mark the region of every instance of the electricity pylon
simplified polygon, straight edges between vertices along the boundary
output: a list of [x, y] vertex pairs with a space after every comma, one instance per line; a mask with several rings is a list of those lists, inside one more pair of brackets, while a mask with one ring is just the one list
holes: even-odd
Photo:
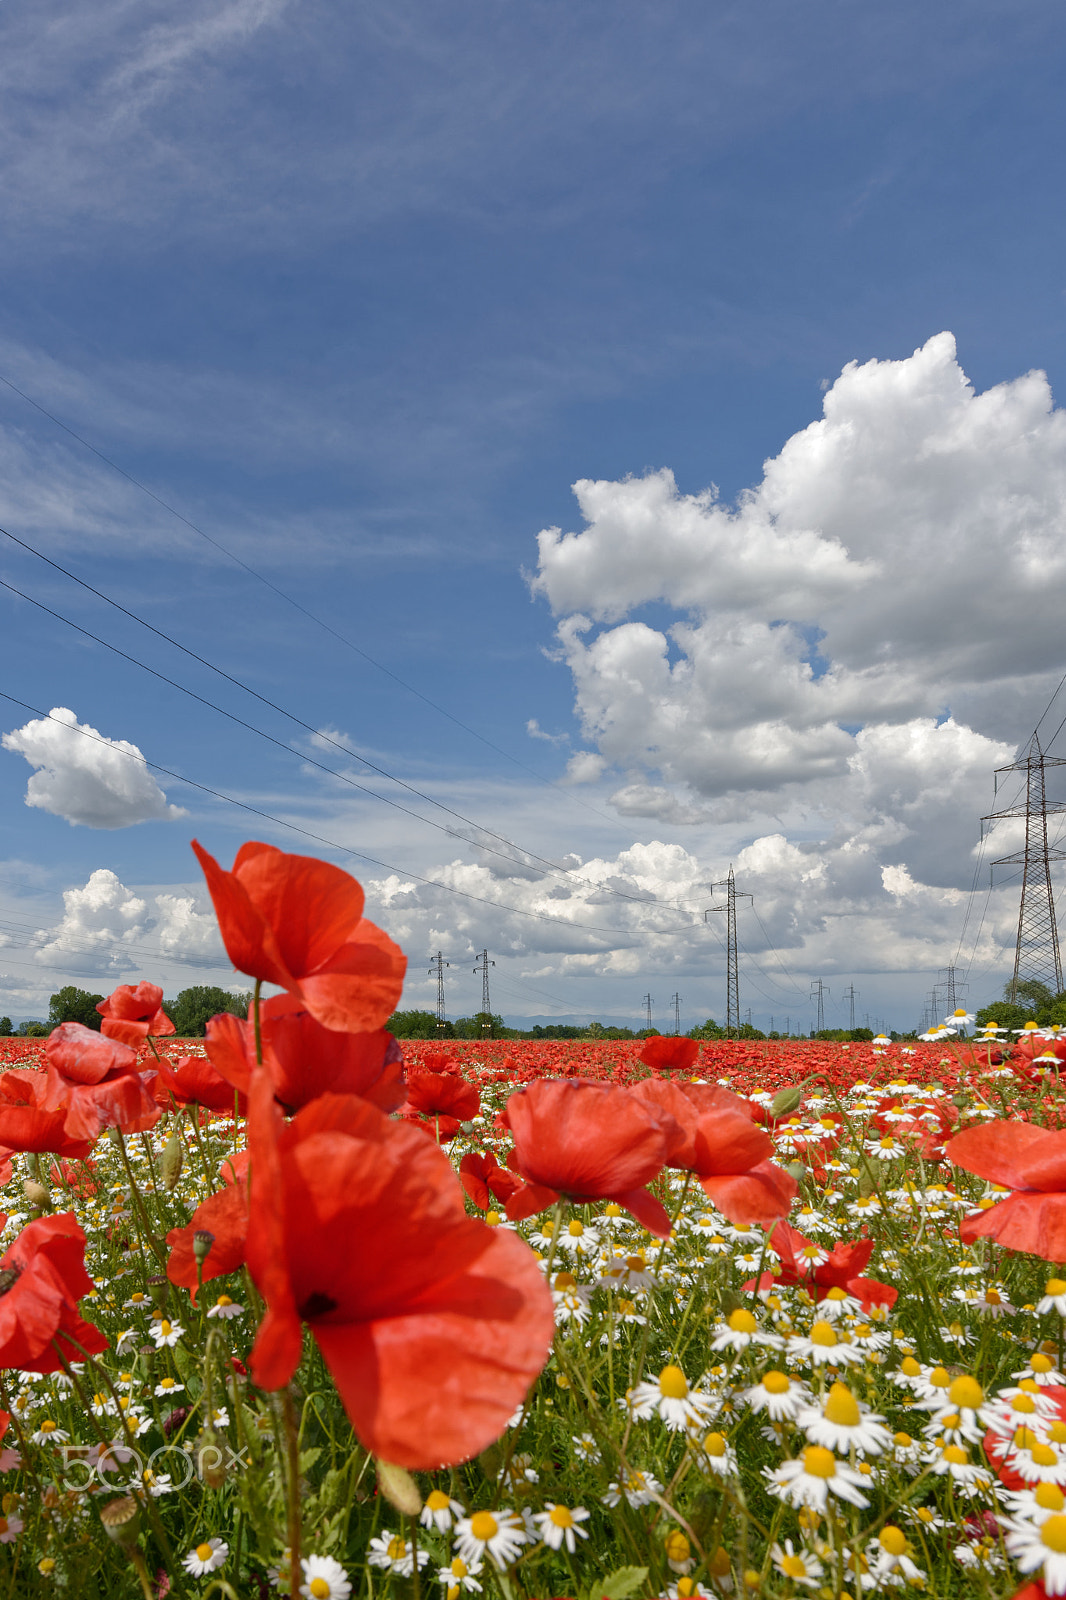
[[681, 997], [676, 991], [671, 1002], [674, 1008], [675, 1020], [675, 1036], [679, 1036], [680, 1032], [680, 1013]]
[[736, 905], [737, 898], [747, 898], [753, 902], [753, 895], [736, 891], [733, 868], [731, 864], [725, 881], [711, 885], [712, 890], [723, 886], [726, 890], [726, 906], [713, 906], [704, 911], [705, 922], [709, 913], [725, 911], [727, 918], [726, 1031], [730, 1032], [740, 1026], [739, 983], [737, 948]]
[[487, 948], [482, 951], [478, 961], [473, 970], [474, 974], [481, 972], [483, 977], [482, 1020], [482, 1035], [491, 1034], [492, 1029], [489, 980], [489, 966], [495, 966], [495, 962], [487, 957]]
[[1048, 803], [1046, 796], [1045, 767], [1066, 766], [1066, 759], [1045, 757], [1035, 731], [1024, 759], [996, 770], [996, 789], [1000, 775], [1017, 772], [1026, 774], [1026, 803], [992, 812], [982, 819], [982, 824], [1005, 818], [1025, 817], [1025, 848], [992, 862], [990, 868], [1010, 864], [1022, 866], [1022, 883], [1014, 967], [1008, 997], [1014, 1003], [1020, 981], [1036, 980], [1056, 994], [1064, 988], [1050, 865], [1053, 860], [1063, 859], [1066, 851], [1048, 846], [1047, 816], [1066, 810], [1066, 802]]
[[849, 1029], [854, 1032], [855, 1026], [855, 1002], [857, 997], [857, 993], [852, 982], [850, 986], [844, 990], [842, 998], [849, 1001]]
[[446, 1025], [444, 974], [444, 969], [451, 966], [443, 958], [440, 950], [431, 960], [429, 970], [430, 975], [436, 974], [437, 983], [436, 1023], [438, 1036], [442, 1036]]
[[824, 1029], [824, 995], [831, 991], [823, 984], [823, 979], [819, 979], [812, 981], [810, 998], [817, 1000], [817, 1025], [816, 1032], [821, 1033]]
[[645, 1009], [646, 1017], [646, 1027], [650, 1030], [652, 1027], [652, 1020], [653, 1000], [649, 991], [643, 998], [642, 1005]]

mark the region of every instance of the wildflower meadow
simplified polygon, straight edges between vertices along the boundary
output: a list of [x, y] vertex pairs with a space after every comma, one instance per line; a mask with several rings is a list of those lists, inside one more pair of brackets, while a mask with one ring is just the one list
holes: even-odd
[[66, 1022], [43, 1040], [0, 1040], [0, 1168], [4, 1211], [0, 1281], [0, 1595], [264, 1597], [560, 1600], [909, 1592], [941, 1597], [1066, 1595], [1066, 1137], [1057, 1030], [969, 1037], [965, 1014], [916, 1046], [650, 1039], [633, 1043], [397, 1043], [382, 1027], [399, 1002], [406, 963], [399, 948], [364, 916], [360, 885], [330, 864], [248, 843], [228, 870], [196, 846], [231, 962], [256, 982], [250, 1017], [216, 1016], [203, 1043], [177, 1041], [152, 982], [118, 988], [101, 1006], [102, 1031]]

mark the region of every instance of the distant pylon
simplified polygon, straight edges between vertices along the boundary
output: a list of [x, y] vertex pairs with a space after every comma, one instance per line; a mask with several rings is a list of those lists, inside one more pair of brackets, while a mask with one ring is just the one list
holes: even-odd
[[824, 995], [830, 992], [827, 987], [823, 984], [823, 980], [820, 978], [813, 981], [811, 987], [811, 998], [817, 1000], [817, 1026], [815, 1030], [819, 1033], [824, 1031]]
[[[482, 1034], [488, 1034], [492, 1032], [489, 978], [489, 967], [496, 964], [487, 957], [487, 948], [482, 951], [478, 961], [473, 970], [474, 974], [481, 972], [483, 977], [482, 1020]], [[491, 1020], [485, 1021], [486, 1016]]]
[[676, 991], [672, 999], [671, 1004], [673, 1005], [675, 1018], [675, 1036], [680, 1035], [680, 1013], [681, 997]]
[[646, 1027], [650, 1030], [652, 1026], [652, 1020], [653, 1000], [649, 991], [643, 998], [642, 1005], [645, 1009], [646, 1015]]
[[983, 823], [1011, 817], [1025, 817], [1025, 849], [991, 862], [991, 868], [1008, 864], [1021, 865], [1023, 869], [1014, 967], [1008, 996], [1014, 1002], [1020, 981], [1037, 980], [1056, 994], [1063, 989], [1062, 968], [1049, 863], [1066, 856], [1065, 851], [1048, 846], [1047, 816], [1066, 810], [1066, 802], [1048, 804], [1046, 796], [1045, 767], [1066, 765], [1066, 759], [1045, 757], [1035, 731], [1024, 759], [996, 770], [996, 789], [1000, 775], [1016, 772], [1026, 773], [1026, 803], [996, 811], [982, 819]]
[[853, 983], [843, 991], [843, 998], [849, 1001], [850, 1010], [849, 1013], [849, 1029], [854, 1032], [855, 1026], [855, 1003], [857, 996]]
[[444, 977], [444, 969], [451, 965], [443, 959], [441, 951], [438, 950], [436, 956], [431, 959], [429, 970], [430, 975], [436, 974], [437, 984], [436, 1025], [439, 1036], [443, 1034], [446, 1023]]
[[727, 988], [726, 1031], [731, 1032], [740, 1026], [739, 981], [737, 946], [736, 902], [739, 897], [753, 900], [752, 894], [736, 892], [733, 868], [731, 864], [725, 881], [711, 885], [713, 890], [723, 886], [726, 890], [726, 906], [711, 906], [704, 912], [705, 922], [710, 911], [725, 911], [727, 918], [727, 965], [726, 984]]

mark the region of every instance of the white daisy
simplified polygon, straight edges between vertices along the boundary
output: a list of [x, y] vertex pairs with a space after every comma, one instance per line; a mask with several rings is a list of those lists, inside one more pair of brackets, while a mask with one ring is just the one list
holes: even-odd
[[1053, 1513], [1038, 1525], [1011, 1519], [1006, 1527], [1005, 1542], [1008, 1552], [1024, 1573], [1028, 1574], [1042, 1568], [1042, 1580], [1045, 1591], [1050, 1596], [1066, 1594], [1066, 1513]]
[[185, 1332], [183, 1327], [164, 1318], [153, 1322], [148, 1330], [155, 1343], [157, 1348], [176, 1346]]
[[607, 1493], [602, 1497], [605, 1504], [613, 1508], [623, 1500], [632, 1507], [639, 1507], [653, 1502], [657, 1494], [661, 1493], [663, 1485], [649, 1473], [633, 1469], [624, 1478], [609, 1483]]
[[810, 1402], [810, 1392], [803, 1383], [777, 1370], [772, 1370], [763, 1374], [759, 1382], [746, 1391], [744, 1398], [755, 1412], [765, 1412], [773, 1421], [794, 1420], [801, 1407]]
[[438, 1571], [438, 1579], [445, 1587], [445, 1600], [458, 1600], [464, 1590], [478, 1592], [483, 1588], [477, 1578], [482, 1570], [482, 1564], [468, 1565], [461, 1556], [456, 1556], [449, 1565], [441, 1567]]
[[[208, 1318], [232, 1319], [243, 1314], [245, 1308], [226, 1294], [221, 1294], [213, 1306], [208, 1309], [207, 1314]], [[332, 1558], [316, 1558], [309, 1559], [320, 1560], [331, 1560]]]
[[311, 1556], [300, 1560], [305, 1582], [300, 1586], [299, 1594], [310, 1600], [348, 1600], [353, 1588], [345, 1570], [334, 1558], [327, 1556]]
[[776, 1543], [771, 1547], [771, 1557], [777, 1570], [789, 1581], [810, 1587], [817, 1586], [823, 1574], [823, 1568], [816, 1556], [807, 1550], [795, 1551], [792, 1540], [786, 1540], [784, 1547]]
[[590, 1517], [588, 1510], [580, 1507], [570, 1508], [546, 1501], [544, 1511], [534, 1514], [532, 1519], [543, 1542], [553, 1549], [559, 1550], [565, 1541], [567, 1551], [574, 1553], [576, 1546], [576, 1538], [588, 1539], [588, 1531], [579, 1525]]
[[167, 1397], [184, 1392], [184, 1386], [171, 1377], [163, 1377], [153, 1390], [156, 1397]]
[[597, 1252], [600, 1247], [600, 1237], [593, 1228], [585, 1226], [580, 1220], [574, 1219], [561, 1230], [558, 1239], [559, 1247], [571, 1254], [589, 1255]]
[[657, 1379], [643, 1382], [628, 1392], [622, 1404], [630, 1409], [634, 1418], [644, 1421], [657, 1413], [671, 1431], [681, 1431], [708, 1420], [714, 1408], [710, 1396], [691, 1390], [682, 1370], [675, 1365], [670, 1364], [663, 1368]]
[[862, 1349], [849, 1341], [842, 1341], [832, 1324], [822, 1318], [813, 1323], [808, 1337], [793, 1335], [787, 1340], [786, 1347], [790, 1355], [817, 1365], [833, 1365], [838, 1367], [864, 1364], [866, 1357]]
[[479, 1511], [457, 1520], [455, 1542], [459, 1554], [471, 1565], [483, 1559], [487, 1553], [501, 1570], [513, 1563], [529, 1536], [521, 1517], [512, 1510], [500, 1510], [495, 1512]]
[[442, 1533], [450, 1532], [455, 1518], [465, 1515], [465, 1508], [457, 1501], [451, 1499], [443, 1490], [435, 1489], [428, 1494], [420, 1514], [420, 1523], [427, 1528], [433, 1528]]
[[840, 1381], [833, 1382], [823, 1408], [809, 1406], [800, 1411], [797, 1421], [811, 1442], [842, 1453], [854, 1452], [860, 1456], [881, 1454], [890, 1443], [891, 1435], [882, 1417], [860, 1404], [850, 1389]]
[[780, 1349], [784, 1342], [779, 1336], [762, 1331], [756, 1318], [746, 1308], [737, 1308], [727, 1317], [723, 1326], [718, 1328], [712, 1341], [712, 1350], [731, 1348], [740, 1352], [754, 1344]]
[[414, 1545], [412, 1541], [383, 1529], [381, 1536], [371, 1538], [368, 1546], [367, 1561], [369, 1565], [383, 1568], [402, 1577], [413, 1576], [416, 1550], [419, 1569], [429, 1561], [429, 1552]]
[[68, 1442], [70, 1438], [69, 1433], [63, 1430], [53, 1420], [47, 1419], [40, 1422], [37, 1429], [31, 1436], [32, 1442], [37, 1445], [54, 1444], [60, 1444]]
[[1047, 1279], [1044, 1296], [1036, 1303], [1036, 1312], [1041, 1315], [1054, 1311], [1061, 1317], [1066, 1317], [1066, 1281], [1055, 1277]]
[[194, 1576], [202, 1576], [215, 1570], [223, 1565], [229, 1553], [228, 1545], [218, 1537], [213, 1537], [208, 1541], [200, 1543], [183, 1558], [182, 1564], [187, 1572]]
[[762, 1469], [772, 1494], [794, 1506], [806, 1505], [824, 1513], [831, 1494], [860, 1507], [870, 1504], [860, 1492], [863, 1476], [837, 1460], [829, 1449], [818, 1445], [808, 1445], [798, 1459], [785, 1462], [777, 1469]]

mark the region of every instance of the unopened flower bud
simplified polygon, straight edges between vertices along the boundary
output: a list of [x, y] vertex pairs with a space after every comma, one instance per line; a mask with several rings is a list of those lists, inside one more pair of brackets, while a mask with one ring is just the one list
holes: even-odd
[[181, 1175], [185, 1150], [184, 1141], [180, 1136], [179, 1125], [175, 1123], [160, 1159], [159, 1170], [162, 1184], [168, 1192], [175, 1188]]
[[772, 1115], [776, 1118], [790, 1114], [798, 1109], [802, 1101], [802, 1089], [797, 1086], [789, 1086], [778, 1091], [771, 1102], [770, 1110]]
[[138, 1503], [132, 1496], [125, 1496], [108, 1502], [100, 1508], [100, 1518], [106, 1532], [112, 1540], [128, 1551], [134, 1547], [138, 1536], [140, 1519]]
[[195, 1260], [201, 1265], [205, 1262], [215, 1241], [215, 1235], [208, 1230], [201, 1229], [194, 1232], [192, 1244]]
[[213, 1489], [219, 1489], [225, 1480], [225, 1441], [212, 1428], [206, 1428], [198, 1435], [193, 1448], [193, 1455], [198, 1475], [207, 1486]]
[[25, 1179], [22, 1186], [24, 1194], [31, 1205], [41, 1210], [48, 1205], [50, 1197], [49, 1190], [42, 1184], [32, 1179]]
[[422, 1508], [422, 1500], [417, 1484], [405, 1468], [377, 1459], [376, 1466], [378, 1486], [382, 1494], [397, 1511], [412, 1517], [417, 1516]]

